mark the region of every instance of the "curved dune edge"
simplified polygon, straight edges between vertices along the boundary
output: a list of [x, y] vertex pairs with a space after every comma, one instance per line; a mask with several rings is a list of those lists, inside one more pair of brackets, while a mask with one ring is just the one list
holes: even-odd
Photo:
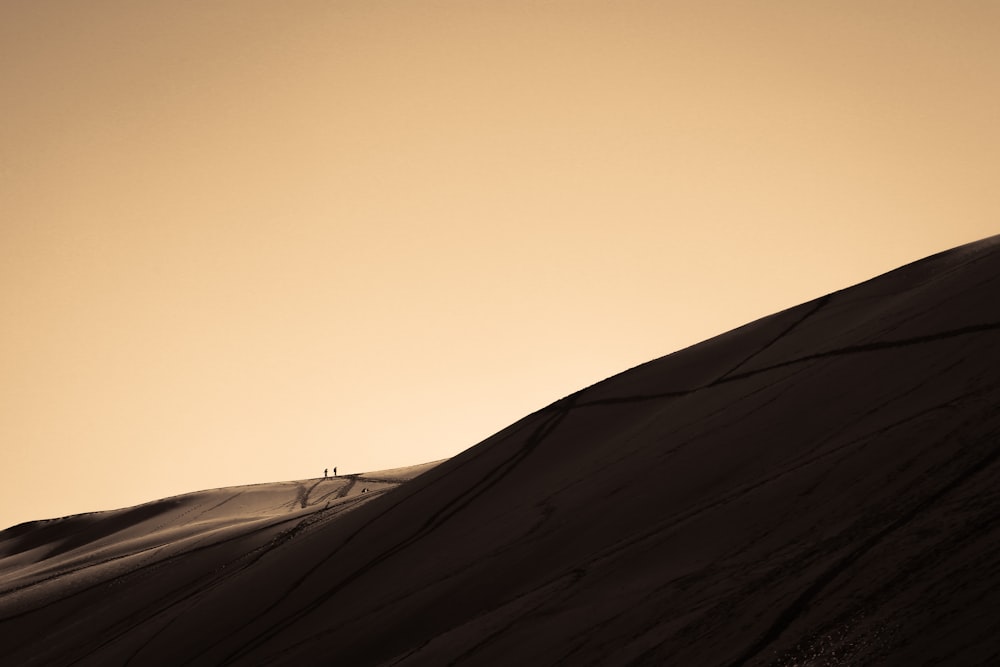
[[605, 380], [539, 410], [468, 450], [419, 474], [367, 475], [364, 495], [350, 480], [291, 482], [192, 494], [115, 512], [23, 525], [0, 534], [0, 661], [12, 664], [306, 664], [328, 661], [354, 665], [647, 664], [1000, 664], [1000, 493], [1000, 236], [923, 259], [859, 285], [797, 306]]
[[88, 568], [97, 568], [114, 561], [133, 560], [117, 564], [121, 570], [140, 558], [145, 561], [168, 554], [181, 553], [190, 546], [210, 540], [226, 539], [244, 532], [288, 523], [316, 513], [337, 513], [350, 510], [414, 478], [442, 462], [437, 462], [371, 472], [295, 481], [256, 484], [188, 493], [119, 510], [97, 512], [20, 524], [0, 533], [0, 596], [49, 581], [67, 577]]

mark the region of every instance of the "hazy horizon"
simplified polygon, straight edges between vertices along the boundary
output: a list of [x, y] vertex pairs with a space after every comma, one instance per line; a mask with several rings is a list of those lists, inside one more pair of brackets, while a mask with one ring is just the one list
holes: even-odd
[[[594, 382], [748, 322], [932, 254], [997, 233], [1000, 93], [1000, 6], [987, 2], [708, 3], [700, 2], [347, 2], [133, 3], [111, 0], [86, 4], [17, 1], [0, 4], [0, 82], [6, 101], [0, 139], [0, 435], [3, 444], [0, 529], [24, 521], [120, 507], [205, 488], [321, 476], [325, 467], [349, 474], [449, 458], [538, 408]], [[58, 496], [45, 490], [53, 476], [61, 477]]]

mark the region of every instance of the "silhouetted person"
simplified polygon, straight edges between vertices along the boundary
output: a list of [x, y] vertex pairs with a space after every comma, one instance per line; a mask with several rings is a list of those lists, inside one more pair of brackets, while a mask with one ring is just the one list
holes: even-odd
[[333, 474], [335, 478], [337, 475], [337, 467], [334, 467], [333, 470]]
[[324, 470], [324, 478], [327, 478], [328, 476], [328, 470], [326, 467]]

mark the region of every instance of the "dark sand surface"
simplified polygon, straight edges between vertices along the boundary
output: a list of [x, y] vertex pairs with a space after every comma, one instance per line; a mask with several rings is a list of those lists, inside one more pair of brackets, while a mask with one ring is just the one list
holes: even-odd
[[447, 462], [404, 471], [206, 491], [123, 510], [23, 524], [0, 533], [0, 663], [15, 665], [449, 665], [1000, 665], [1000, 236], [931, 257], [853, 287], [771, 316], [606, 380], [540, 410]]

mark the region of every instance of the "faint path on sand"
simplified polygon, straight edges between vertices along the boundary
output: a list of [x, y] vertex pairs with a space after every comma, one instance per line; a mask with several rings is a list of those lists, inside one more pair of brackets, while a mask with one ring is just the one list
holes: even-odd
[[346, 496], [353, 488], [357, 482], [357, 476], [353, 475], [347, 477], [348, 483], [341, 488], [337, 493], [336, 498], [342, 498]]
[[[298, 483], [297, 486], [297, 497], [295, 502], [299, 503], [301, 508], [306, 508], [309, 503], [309, 497], [313, 490], [322, 483], [331, 478], [322, 478], [315, 482], [307, 489], [304, 484]], [[346, 492], [345, 493], [341, 493], [336, 497], [343, 497]]]
[[[313, 597], [311, 601], [300, 608], [277, 619], [270, 627], [256, 635], [254, 639], [233, 650], [216, 664], [230, 665], [252, 653], [282, 631], [313, 611], [363, 575], [434, 531], [503, 479], [537, 448], [543, 443], [574, 408], [577, 393], [558, 401], [539, 413], [539, 423], [522, 446], [459, 494], [430, 515], [424, 522], [409, 535], [383, 550], [358, 568], [342, 577], [339, 581]], [[404, 502], [404, 498], [388, 506], [368, 523], [349, 534], [330, 552], [284, 589], [270, 605], [250, 618], [230, 633], [237, 634], [272, 611], [294, 591], [304, 585], [306, 581], [379, 518], [393, 511]], [[199, 657], [210, 651], [223, 640], [217, 642], [206, 648]]]

